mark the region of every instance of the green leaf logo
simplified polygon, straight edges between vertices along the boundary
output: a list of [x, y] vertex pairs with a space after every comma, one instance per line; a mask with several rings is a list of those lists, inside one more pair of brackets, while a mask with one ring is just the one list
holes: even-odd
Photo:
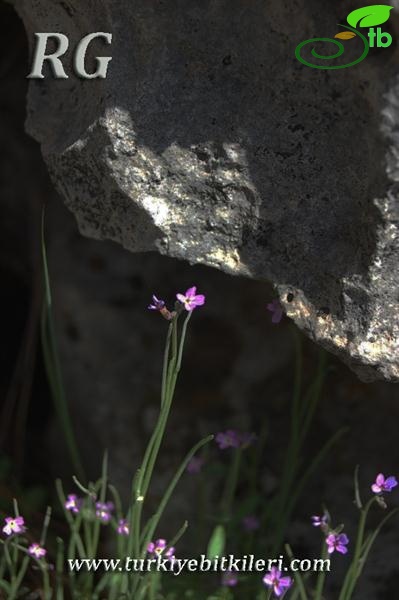
[[389, 20], [390, 12], [393, 7], [386, 5], [370, 5], [372, 6], [363, 7], [355, 10], [350, 13], [347, 18], [347, 21], [349, 25], [355, 28], [358, 26], [363, 27], [373, 27], [384, 23]]

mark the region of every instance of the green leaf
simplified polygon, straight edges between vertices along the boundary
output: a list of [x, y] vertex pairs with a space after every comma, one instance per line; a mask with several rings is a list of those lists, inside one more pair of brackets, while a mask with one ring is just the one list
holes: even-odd
[[226, 536], [224, 527], [221, 525], [215, 526], [215, 528], [210, 539], [207, 550], [207, 559], [212, 560], [217, 556], [223, 556], [224, 550], [225, 548]]
[[384, 23], [389, 20], [390, 12], [393, 7], [386, 5], [371, 5], [354, 10], [348, 15], [347, 20], [349, 25], [355, 28], [358, 26], [363, 27], [373, 27]]

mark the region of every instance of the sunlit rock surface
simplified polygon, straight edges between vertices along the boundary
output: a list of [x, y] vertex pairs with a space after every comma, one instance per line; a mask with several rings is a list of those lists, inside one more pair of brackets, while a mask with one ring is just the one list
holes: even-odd
[[[100, 239], [113, 239], [132, 251], [158, 250], [162, 254], [216, 267], [226, 272], [274, 282], [288, 315], [313, 339], [342, 358], [365, 380], [399, 380], [398, 313], [398, 147], [399, 97], [395, 83], [396, 42], [388, 49], [376, 49], [358, 66], [332, 72], [304, 67], [293, 55], [298, 42], [316, 36], [334, 36], [349, 10], [340, 3], [222, 0], [126, 1], [16, 0], [16, 6], [25, 23], [31, 44], [37, 31], [62, 31], [70, 36], [72, 48], [89, 31], [113, 32], [113, 47], [92, 44], [88, 67], [95, 68], [94, 56], [112, 54], [108, 77], [101, 81], [83, 81], [71, 75], [67, 81], [44, 80], [30, 82], [27, 129], [39, 142], [54, 182], [85, 235]], [[349, 61], [362, 54], [359, 37], [346, 44]]]

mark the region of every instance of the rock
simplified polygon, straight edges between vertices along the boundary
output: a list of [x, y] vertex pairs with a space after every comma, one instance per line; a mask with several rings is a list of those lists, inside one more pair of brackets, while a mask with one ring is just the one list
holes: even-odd
[[[131, 251], [156, 250], [163, 254], [215, 267], [226, 272], [274, 282], [288, 315], [314, 340], [338, 355], [365, 380], [399, 380], [398, 241], [397, 167], [399, 106], [398, 88], [393, 79], [395, 47], [374, 50], [360, 65], [335, 72], [304, 67], [293, 55], [298, 42], [317, 36], [333, 36], [347, 15], [339, 7], [315, 2], [222, 0], [176, 0], [172, 3], [154, 0], [84, 3], [77, 0], [16, 0], [15, 5], [24, 21], [31, 44], [34, 32], [61, 31], [70, 37], [72, 46], [89, 31], [113, 32], [112, 50], [94, 46], [91, 54], [113, 55], [107, 80], [84, 81], [72, 76], [68, 79], [30, 82], [27, 129], [40, 143], [55, 185], [76, 217], [82, 233], [94, 238], [115, 240]], [[361, 54], [359, 38], [348, 42], [348, 56], [352, 60]]]

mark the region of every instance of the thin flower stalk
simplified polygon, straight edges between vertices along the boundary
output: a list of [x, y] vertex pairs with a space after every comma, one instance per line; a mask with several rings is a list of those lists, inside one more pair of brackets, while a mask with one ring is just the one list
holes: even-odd
[[[325, 584], [326, 576], [326, 571], [323, 569], [321, 569], [317, 576], [316, 587], [315, 593], [314, 600], [323, 600], [323, 593]], [[328, 547], [323, 538], [321, 556], [322, 560], [326, 560], [328, 556]]]
[[[133, 504], [130, 525], [133, 534], [131, 538], [131, 542], [128, 547], [129, 555], [133, 552], [136, 557], [140, 556], [140, 544], [141, 516], [143, 507], [143, 503], [148, 489], [155, 463], [163, 437], [173, 398], [170, 397], [169, 390], [169, 383], [171, 375], [171, 365], [176, 360], [177, 352], [177, 324], [178, 316], [176, 315], [170, 323], [167, 339], [162, 380], [161, 403], [161, 409], [156, 426], [147, 446], [142, 464], [138, 472], [137, 479], [134, 485], [133, 496], [132, 500]], [[169, 360], [170, 350], [170, 342], [172, 338], [173, 354]]]
[[[296, 595], [302, 600], [309, 600], [306, 590], [302, 574], [298, 571], [294, 571], [293, 576], [296, 586], [294, 590], [294, 595]], [[289, 544], [285, 544], [285, 550], [287, 554], [291, 561], [294, 559], [294, 554]]]
[[[162, 379], [161, 406], [159, 418], [146, 450], [142, 465], [138, 472], [133, 488], [133, 505], [130, 516], [129, 523], [132, 532], [128, 544], [128, 554], [144, 558], [147, 544], [164, 509], [162, 501], [153, 521], [154, 525], [149, 526], [145, 544], [141, 544], [141, 522], [143, 506], [151, 481], [155, 465], [163, 439], [174, 395], [177, 380], [181, 367], [183, 353], [188, 324], [192, 314], [193, 310], [187, 310], [187, 315], [184, 321], [179, 338], [178, 331], [178, 320], [179, 314], [177, 310], [170, 324], [167, 338]], [[173, 491], [174, 487], [186, 468], [189, 461], [195, 455], [190, 453], [188, 461], [184, 463], [184, 468], [172, 482]], [[133, 591], [137, 589], [140, 578], [134, 577]], [[122, 588], [122, 593], [126, 592], [128, 578], [126, 576]], [[201, 444], [195, 451], [203, 445]], [[167, 492], [167, 502], [169, 497]]]
[[143, 541], [142, 548], [141, 557], [143, 557], [150, 541], [154, 535], [155, 532], [161, 518], [179, 481], [183, 475], [191, 458], [204, 446], [214, 439], [212, 434], [199, 442], [191, 449], [180, 466], [168, 487], [163, 497], [155, 514], [151, 519], [149, 525], [146, 537]]
[[368, 514], [371, 507], [376, 501], [376, 497], [372, 497], [360, 511], [360, 515], [357, 535], [353, 560], [344, 581], [339, 598], [339, 600], [350, 600], [360, 573], [359, 570], [361, 568], [360, 561], [362, 552], [366, 523]]

